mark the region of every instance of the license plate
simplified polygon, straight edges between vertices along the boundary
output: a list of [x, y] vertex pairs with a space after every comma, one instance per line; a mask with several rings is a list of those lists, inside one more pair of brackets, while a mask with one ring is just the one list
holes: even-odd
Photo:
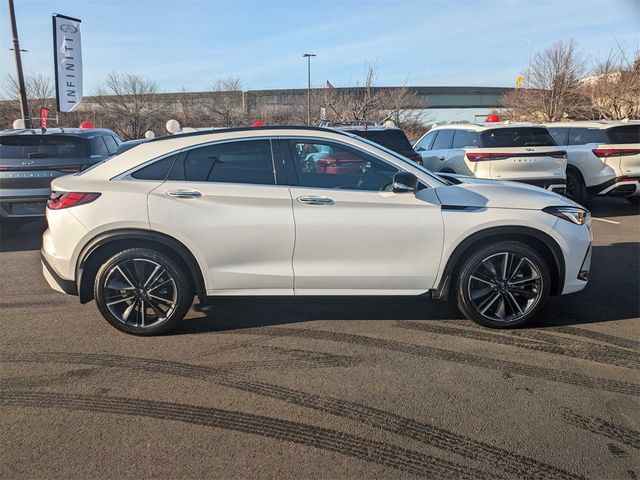
[[46, 201], [40, 201], [38, 202], [16, 202], [9, 204], [9, 211], [11, 215], [44, 215], [46, 207]]

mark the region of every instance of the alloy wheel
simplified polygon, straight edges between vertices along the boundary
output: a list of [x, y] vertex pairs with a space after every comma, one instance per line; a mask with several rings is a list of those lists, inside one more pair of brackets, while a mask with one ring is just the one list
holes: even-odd
[[542, 275], [539, 268], [526, 256], [512, 252], [499, 252], [492, 255], [479, 262], [468, 279], [468, 294], [476, 311], [485, 318], [495, 321], [509, 323], [519, 320], [533, 310], [541, 298], [543, 290]]
[[143, 258], [134, 258], [123, 261], [111, 268], [106, 277], [103, 288], [106, 307], [113, 316], [123, 324], [135, 327], [146, 328], [159, 325], [168, 319], [175, 310], [177, 303], [177, 289], [175, 280], [165, 268], [157, 262]]

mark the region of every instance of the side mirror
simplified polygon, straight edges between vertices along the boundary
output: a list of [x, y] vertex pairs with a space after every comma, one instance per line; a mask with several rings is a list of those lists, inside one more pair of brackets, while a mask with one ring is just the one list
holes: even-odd
[[394, 175], [393, 182], [393, 192], [398, 193], [415, 192], [418, 188], [418, 178], [414, 174], [407, 172], [399, 172]]

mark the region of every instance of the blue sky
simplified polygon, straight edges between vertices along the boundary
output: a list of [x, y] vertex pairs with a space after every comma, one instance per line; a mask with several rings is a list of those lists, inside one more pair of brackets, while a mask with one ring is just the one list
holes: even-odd
[[[336, 85], [347, 85], [361, 77], [366, 63], [377, 65], [378, 84], [510, 86], [527, 62], [527, 40], [532, 41], [534, 53], [556, 41], [574, 38], [589, 56], [604, 54], [618, 42], [632, 48], [640, 46], [640, 0], [575, 0], [407, 1], [401, 0], [283, 1], [48, 0], [15, 0], [21, 47], [30, 50], [22, 56], [25, 72], [52, 75], [51, 13], [55, 12], [81, 18], [83, 22], [83, 50], [86, 93], [92, 93], [109, 72], [136, 73], [156, 80], [164, 92], [185, 87], [193, 91], [206, 89], [218, 78], [237, 74], [247, 89], [278, 88], [302, 88], [306, 86], [306, 64], [301, 55], [306, 51], [318, 54], [312, 61], [313, 84], [323, 85], [326, 79]], [[13, 60], [7, 8], [5, 1], [0, 7], [0, 54], [2, 76], [15, 71]]]

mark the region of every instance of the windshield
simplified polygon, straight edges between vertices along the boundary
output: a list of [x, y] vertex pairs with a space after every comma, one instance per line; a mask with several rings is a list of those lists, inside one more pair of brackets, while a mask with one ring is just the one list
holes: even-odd
[[480, 144], [482, 148], [516, 147], [537, 146], [557, 146], [556, 142], [551, 136], [546, 128], [538, 127], [510, 127], [508, 128], [498, 128], [485, 131], [480, 133]]
[[350, 133], [346, 133], [350, 136], [358, 140], [368, 144], [387, 153], [403, 163], [411, 166], [423, 172], [428, 175], [430, 179], [442, 185], [448, 185], [444, 181], [422, 165], [419, 164], [412, 161], [392, 150], [372, 141], [362, 137]]
[[640, 125], [627, 125], [625, 126], [620, 126], [608, 129], [607, 134], [610, 144], [640, 144]]
[[44, 135], [35, 134], [31, 135], [26, 134], [24, 135], [10, 135], [0, 136], [0, 158], [48, 158], [52, 157], [67, 158], [80, 158], [87, 157], [85, 143], [82, 138], [70, 136]]

